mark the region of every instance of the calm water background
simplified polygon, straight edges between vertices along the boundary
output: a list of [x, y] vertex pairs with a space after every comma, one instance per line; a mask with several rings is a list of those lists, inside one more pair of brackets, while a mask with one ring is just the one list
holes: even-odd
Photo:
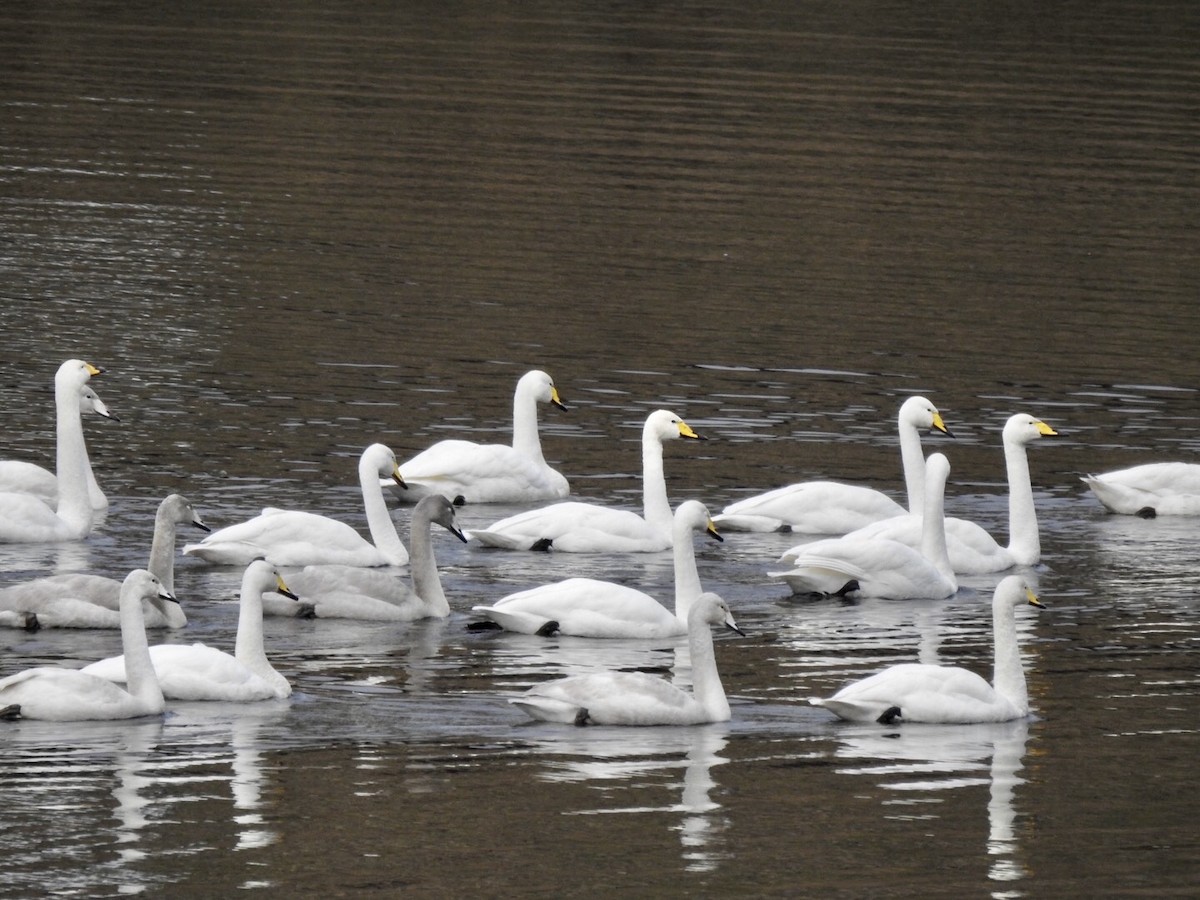
[[[949, 509], [1006, 532], [1000, 426], [1016, 410], [1040, 415], [1062, 433], [1030, 452], [1045, 554], [1036, 574], [1049, 611], [1020, 619], [1037, 719], [1003, 726], [889, 729], [841, 725], [803, 701], [886, 663], [930, 655], [988, 670], [990, 578], [969, 579], [955, 599], [931, 604], [796, 604], [763, 575], [791, 539], [747, 534], [698, 545], [703, 582], [728, 597], [749, 637], [719, 640], [718, 660], [735, 709], [732, 723], [695, 729], [587, 730], [529, 725], [504, 699], [549, 674], [603, 665], [671, 672], [675, 646], [468, 634], [469, 606], [572, 573], [615, 578], [670, 597], [670, 559], [488, 553], [435, 537], [452, 617], [409, 625], [270, 620], [269, 652], [298, 689], [291, 702], [243, 707], [179, 703], [164, 721], [62, 726], [27, 722], [3, 729], [2, 896], [279, 894], [1087, 897], [1192, 895], [1200, 872], [1195, 812], [1200, 630], [1195, 623], [1197, 522], [1110, 518], [1083, 491], [1078, 475], [1143, 461], [1198, 458], [1200, 427], [1197, 237], [1200, 214], [1200, 8], [1187, 2], [1101, 2], [1056, 4], [601, 4], [17, 3], [0, 8], [0, 376], [7, 457], [49, 458], [53, 448], [52, 373], [75, 355], [110, 369], [95, 387], [123, 422], [88, 421], [88, 444], [113, 506], [91, 539], [76, 546], [0, 547], [3, 580], [78, 569], [119, 575], [145, 560], [155, 505], [181, 490], [218, 526], [270, 504], [319, 510], [362, 523], [353, 467], [363, 445], [384, 439], [402, 458], [449, 434], [505, 439], [515, 378], [532, 366], [550, 370], [573, 411], [543, 413], [543, 446], [582, 497], [639, 505], [639, 424], [650, 409], [671, 407], [711, 441], [666, 449], [669, 493], [720, 507], [740, 496], [804, 478], [832, 476], [899, 490], [894, 410], [912, 392], [932, 397], [957, 437], [926, 441], [952, 458]], [[232, 644], [239, 573], [182, 561], [175, 580], [192, 621], [178, 639]], [[2, 672], [47, 660], [81, 663], [116, 651], [117, 634], [0, 634]], [[510, 509], [466, 508], [464, 524], [488, 523]]]

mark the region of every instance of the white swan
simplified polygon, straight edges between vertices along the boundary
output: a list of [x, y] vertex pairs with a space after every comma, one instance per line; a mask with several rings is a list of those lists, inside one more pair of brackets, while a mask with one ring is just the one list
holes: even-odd
[[1024, 604], [1045, 608], [1020, 575], [1004, 577], [996, 588], [993, 600], [994, 673], [992, 685], [974, 672], [958, 667], [921, 664], [900, 664], [844, 687], [829, 699], [811, 698], [810, 703], [829, 709], [841, 718], [857, 722], [892, 724], [898, 721], [947, 724], [1002, 722], [1025, 717], [1029, 712], [1028, 693], [1016, 635], [1015, 608]]
[[[262, 595], [269, 590], [297, 600], [273, 566], [262, 559], [250, 562], [242, 577], [235, 653], [231, 654], [203, 644], [159, 644], [148, 648], [163, 696], [176, 700], [248, 702], [289, 696], [292, 691], [291, 684], [269, 662], [264, 649]], [[80, 671], [112, 682], [124, 683], [127, 676], [125, 656], [116, 656], [86, 666]]]
[[1097, 475], [1089, 474], [1081, 479], [1109, 512], [1151, 518], [1161, 515], [1200, 516], [1200, 464], [1179, 462], [1164, 462], [1140, 465]]
[[935, 452], [926, 461], [925, 490], [926, 494], [922, 549], [918, 551], [900, 542], [884, 538], [859, 538], [848, 536], [799, 545], [785, 552], [781, 558], [794, 566], [790, 571], [768, 573], [770, 577], [787, 583], [796, 594], [810, 593], [893, 599], [943, 599], [957, 592], [957, 582], [947, 556], [943, 513], [944, 490], [951, 466], [944, 455]]
[[683, 438], [697, 440], [703, 439], [685, 422], [671, 411], [659, 410], [650, 414], [644, 423], [642, 439], [643, 478], [643, 514], [582, 502], [564, 502], [521, 513], [502, 520], [483, 530], [469, 532], [468, 536], [488, 546], [506, 549], [553, 549], [568, 552], [652, 552], [666, 549], [672, 546], [672, 510], [667, 496], [663, 462], [663, 441]]
[[[990, 534], [974, 521], [948, 516], [945, 521], [948, 554], [951, 566], [957, 574], [982, 574], [1000, 571], [1016, 566], [1033, 566], [1040, 560], [1040, 539], [1027, 456], [1027, 444], [1041, 437], [1058, 435], [1048, 424], [1026, 414], [1015, 414], [1008, 419], [1003, 430], [1003, 443], [1009, 491], [1009, 545], [1000, 546]], [[882, 537], [899, 541], [915, 548], [920, 546], [922, 531], [921, 517], [910, 514], [880, 521], [851, 533], [846, 537]]]
[[[793, 484], [740, 500], [727, 506], [715, 519], [718, 526], [728, 530], [762, 532], [787, 531], [808, 534], [845, 534], [872, 522], [904, 514], [906, 510], [892, 498], [875, 489], [829, 481], [812, 481]], [[898, 415], [898, 430], [909, 512], [919, 515], [923, 497], [924, 465], [920, 432], [932, 428], [950, 435], [937, 408], [925, 397], [909, 397], [901, 406]]]
[[[0, 610], [37, 615], [39, 625], [47, 627], [117, 628], [120, 624], [119, 600], [122, 582], [110, 577], [84, 573], [74, 573], [43, 577], [0, 589]], [[177, 493], [166, 497], [158, 506], [147, 569], [159, 578], [167, 593], [174, 594], [173, 580], [176, 528], [177, 524], [190, 524], [205, 531], [209, 530], [187, 499]], [[146, 602], [143, 612], [145, 628], [182, 628], [188, 623], [180, 603]]]
[[704, 593], [695, 601], [688, 617], [688, 640], [692, 670], [693, 692], [685, 691], [665, 680], [640, 672], [610, 672], [575, 675], [537, 685], [509, 701], [537, 720], [577, 724], [648, 726], [667, 725], [688, 725], [728, 721], [731, 713], [716, 665], [710, 625], [722, 625], [741, 634], [726, 603], [716, 594]]
[[[58, 484], [56, 475], [44, 467], [34, 463], [15, 460], [0, 460], [0, 492], [10, 492], [32, 494], [52, 507], [58, 503]], [[81, 431], [79, 445], [83, 450], [83, 460], [88, 486], [88, 494], [94, 510], [107, 508], [109, 501], [96, 480]], [[108, 408], [91, 387], [84, 385], [80, 394], [80, 408], [82, 412], [91, 412], [114, 421], [120, 421]]]
[[334, 564], [369, 567], [407, 564], [409, 557], [397, 534], [386, 505], [379, 479], [389, 475], [398, 485], [403, 483], [393, 452], [385, 445], [376, 443], [365, 449], [357, 466], [368, 526], [373, 543], [364, 539], [349, 525], [322, 515], [300, 511], [265, 508], [256, 518], [215, 531], [199, 543], [185, 546], [183, 552], [216, 565], [246, 565], [262, 556], [279, 566], [301, 566], [313, 564]]
[[52, 508], [33, 495], [14, 492], [0, 493], [0, 542], [33, 542], [79, 540], [90, 534], [94, 519], [94, 512], [89, 494], [85, 468], [86, 451], [80, 418], [81, 391], [89, 379], [104, 371], [82, 360], [70, 359], [60, 366], [55, 377], [56, 426], [57, 432], [56, 465], [59, 499], [56, 507]]
[[107, 680], [72, 669], [45, 667], [29, 669], [0, 680], [0, 718], [24, 718], [60, 721], [125, 719], [160, 714], [164, 708], [164, 699], [151, 661], [142, 613], [143, 601], [156, 598], [172, 601], [157, 577], [142, 569], [135, 569], [124, 580], [121, 593], [122, 645], [129, 670], [128, 688], [122, 688]]
[[[466, 538], [458, 527], [454, 505], [440, 494], [432, 494], [422, 499], [414, 508], [411, 521], [411, 586], [390, 572], [343, 566], [310, 566], [288, 577], [288, 583], [303, 599], [317, 618], [342, 618], [389, 621], [411, 621], [424, 618], [444, 618], [450, 614], [450, 608], [441, 584], [433, 552], [431, 529], [433, 522], [440, 525], [464, 543]], [[262, 600], [267, 615], [296, 616], [296, 606], [268, 593]]]
[[704, 531], [717, 540], [721, 540], [706, 507], [698, 501], [685, 501], [675, 512], [673, 529], [675, 592], [674, 613], [651, 595], [624, 585], [588, 578], [572, 578], [506, 596], [491, 606], [474, 606], [473, 611], [506, 630], [526, 634], [558, 634], [602, 638], [663, 638], [687, 633], [689, 610], [701, 591], [691, 533]]
[[567, 479], [545, 462], [538, 433], [537, 403], [548, 403], [567, 411], [548, 373], [533, 369], [518, 380], [514, 396], [512, 445], [479, 443], [463, 440], [442, 440], [400, 465], [408, 490], [394, 491], [405, 502], [414, 502], [435, 491], [453, 501], [461, 497], [468, 503], [532, 501], [564, 498], [570, 493]]

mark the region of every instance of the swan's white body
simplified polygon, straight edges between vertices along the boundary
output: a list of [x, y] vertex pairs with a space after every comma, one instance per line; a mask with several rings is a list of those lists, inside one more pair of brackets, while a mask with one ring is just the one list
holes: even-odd
[[800, 545], [785, 552], [781, 558], [793, 566], [792, 570], [769, 573], [772, 578], [786, 582], [796, 594], [851, 594], [855, 596], [892, 599], [943, 599], [957, 592], [957, 581], [947, 556], [943, 513], [944, 491], [950, 464], [944, 455], [935, 453], [926, 461], [924, 529], [920, 552], [896, 540], [847, 536]]
[[[414, 509], [411, 522], [411, 586], [388, 571], [340, 566], [310, 566], [288, 577], [288, 583], [312, 608], [316, 618], [342, 618], [385, 621], [411, 621], [424, 618], [444, 618], [450, 614], [450, 608], [439, 578], [432, 545], [431, 525], [437, 523], [465, 543], [466, 538], [458, 528], [453, 504], [440, 494], [432, 494], [422, 499]], [[272, 594], [263, 597], [264, 610], [268, 615], [295, 616], [297, 605]]]
[[581, 502], [564, 502], [525, 512], [502, 520], [483, 530], [470, 532], [469, 536], [488, 546], [508, 549], [553, 549], [566, 552], [652, 552], [671, 548], [673, 513], [667, 496], [663, 463], [663, 441], [681, 438], [700, 439], [687, 423], [670, 411], [658, 410], [648, 416], [643, 428], [642, 445], [643, 471], [643, 514]]
[[1109, 512], [1150, 518], [1159, 515], [1200, 515], [1200, 464], [1179, 462], [1165, 462], [1141, 465], [1098, 475], [1089, 475], [1081, 479]]
[[215, 531], [199, 543], [185, 546], [183, 552], [216, 565], [247, 565], [256, 558], [264, 557], [279, 566], [298, 566], [328, 564], [367, 567], [407, 564], [409, 556], [397, 534], [386, 505], [380, 483], [380, 476], [389, 476], [402, 484], [394, 453], [383, 444], [373, 444], [365, 449], [358, 464], [358, 472], [368, 526], [373, 543], [362, 538], [356, 530], [345, 523], [315, 513], [267, 508], [256, 518]]
[[[84, 573], [74, 573], [43, 577], [0, 589], [0, 611], [34, 613], [42, 627], [120, 628], [119, 600], [122, 582], [114, 578]], [[190, 524], [209, 531], [187, 499], [178, 494], [171, 494], [161, 502], [156, 513], [153, 537], [147, 569], [158, 577], [167, 593], [174, 594], [173, 580], [176, 528], [177, 524]], [[187, 624], [187, 617], [179, 603], [151, 601], [144, 606], [144, 625], [148, 628], [181, 628]]]
[[1038, 607], [1042, 605], [1020, 576], [1012, 575], [1003, 579], [994, 591], [993, 606], [994, 675], [992, 684], [974, 672], [958, 667], [921, 664], [900, 664], [846, 686], [828, 699], [812, 698], [810, 703], [829, 709], [841, 718], [858, 722], [882, 721], [888, 724], [898, 721], [946, 724], [1001, 722], [1026, 717], [1029, 713], [1028, 693], [1016, 635], [1015, 608], [1025, 603]]
[[716, 594], [706, 593], [697, 598], [688, 616], [688, 640], [692, 670], [693, 692], [686, 691], [663, 679], [639, 672], [610, 672], [576, 675], [537, 685], [510, 701], [536, 720], [578, 724], [646, 726], [703, 724], [730, 720], [731, 712], [717, 668], [710, 625], [723, 625], [740, 633], [727, 605]]
[[692, 533], [704, 530], [720, 541], [707, 509], [697, 501], [686, 501], [676, 510], [674, 518], [674, 554], [675, 602], [674, 613], [649, 594], [620, 584], [589, 578], [572, 578], [506, 596], [491, 606], [474, 606], [473, 610], [506, 630], [526, 634], [558, 634], [602, 638], [660, 638], [687, 634], [689, 609], [702, 592], [696, 564]]
[[129, 667], [127, 689], [106, 680], [77, 670], [54, 667], [41, 667], [27, 670], [0, 680], [0, 717], [17, 717], [60, 721], [125, 719], [160, 714], [164, 708], [164, 699], [151, 661], [142, 615], [143, 602], [157, 598], [171, 600], [158, 579], [146, 570], [131, 571], [123, 583], [121, 595], [122, 645]]
[[[957, 574], [982, 574], [1000, 571], [1016, 566], [1032, 566], [1040, 561], [1040, 539], [1027, 456], [1027, 444], [1043, 436], [1052, 436], [1058, 434], [1042, 421], [1026, 414], [1016, 414], [1009, 418], [1002, 433], [1009, 491], [1009, 545], [1002, 546], [976, 522], [949, 516], [945, 520], [947, 548], [951, 567]], [[889, 538], [918, 549], [922, 539], [922, 517], [909, 514], [877, 522], [851, 533], [847, 537]]]
[[[0, 460], [0, 492], [26, 493], [37, 497], [49, 506], [55, 506], [58, 501], [58, 482], [55, 474], [41, 465], [25, 461], [11, 460]], [[78, 444], [82, 450], [89, 497], [94, 509], [105, 509], [108, 505], [108, 499], [96, 480], [81, 431]], [[105, 418], [117, 420], [91, 387], [86, 385], [81, 389], [80, 406], [82, 412], [93, 412]]]
[[57, 435], [56, 464], [59, 497], [56, 507], [52, 508], [34, 495], [16, 492], [0, 492], [0, 542], [39, 542], [80, 540], [90, 533], [94, 520], [94, 511], [89, 493], [86, 472], [86, 451], [80, 418], [81, 393], [90, 378], [103, 370], [81, 360], [71, 358], [60, 366], [55, 377], [56, 431]]
[[397, 497], [407, 502], [415, 502], [433, 492], [452, 500], [461, 497], [468, 503], [536, 501], [563, 498], [570, 494], [568, 480], [545, 461], [538, 432], [537, 403], [549, 403], [566, 411], [549, 374], [533, 369], [517, 382], [513, 405], [513, 445], [479, 443], [465, 440], [444, 440], [435, 444], [399, 466], [408, 490], [396, 490]]
[[[240, 609], [235, 650], [233, 655], [204, 644], [159, 644], [148, 649], [163, 694], [166, 698], [180, 700], [248, 702], [290, 696], [292, 689], [287, 679], [275, 670], [266, 656], [263, 635], [262, 594], [267, 591], [287, 591], [287, 587], [273, 566], [263, 560], [256, 560], [248, 566], [243, 576], [239, 604]], [[116, 656], [83, 667], [82, 672], [116, 683], [124, 683], [127, 677], [126, 656]], [[288, 592], [294, 602], [297, 598]]]
[[[784, 531], [807, 534], [845, 534], [876, 521], [904, 514], [906, 509], [890, 497], [874, 489], [828, 481], [814, 481], [793, 484], [729, 504], [715, 520], [719, 527], [737, 531], [767, 532]], [[909, 512], [919, 515], [923, 498], [924, 466], [920, 432], [932, 428], [949, 433], [936, 407], [924, 397], [910, 397], [901, 405], [898, 415], [898, 430]]]

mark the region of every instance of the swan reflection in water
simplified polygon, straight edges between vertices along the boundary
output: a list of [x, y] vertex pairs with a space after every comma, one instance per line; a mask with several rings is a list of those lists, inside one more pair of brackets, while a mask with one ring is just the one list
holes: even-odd
[[[1015, 882], [1029, 874], [1021, 858], [1015, 791], [1025, 781], [1020, 777], [1029, 729], [1028, 719], [1007, 722], [971, 725], [906, 725], [898, 729], [880, 729], [878, 725], [839, 727], [838, 736], [842, 743], [835, 753], [839, 759], [862, 760], [861, 764], [838, 768], [841, 774], [869, 776], [877, 780], [882, 788], [907, 794], [904, 800], [887, 801], [885, 805], [910, 807], [918, 793], [931, 795], [926, 802], [933, 802], [932, 792], [987, 784], [990, 788], [987, 809], [989, 832], [987, 852], [992, 859], [988, 877], [997, 882]], [[998, 898], [1010, 896], [1002, 891], [993, 894]]]
[[680, 817], [670, 828], [679, 833], [682, 857], [686, 871], [707, 872], [717, 869], [723, 857], [718, 842], [729, 821], [710, 794], [717, 784], [711, 769], [730, 761], [720, 755], [727, 743], [726, 723], [689, 727], [608, 727], [566, 728], [559, 726], [530, 725], [521, 735], [532, 743], [534, 755], [546, 758], [547, 768], [539, 777], [548, 782], [600, 783], [610, 791], [616, 782], [626, 789], [647, 789], [646, 775], [682, 770], [682, 782], [672, 782], [671, 789], [679, 789], [678, 799], [671, 802], [575, 810], [575, 815], [659, 813], [666, 812]]

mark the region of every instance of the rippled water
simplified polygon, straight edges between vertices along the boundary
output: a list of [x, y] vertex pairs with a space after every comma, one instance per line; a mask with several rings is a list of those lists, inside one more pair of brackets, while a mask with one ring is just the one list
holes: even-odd
[[[568, 574], [615, 578], [670, 597], [671, 559], [492, 553], [434, 536], [452, 616], [409, 625], [269, 619], [269, 653], [298, 691], [288, 703], [175, 705], [162, 722], [56, 724], [23, 722], [4, 728], [3, 896], [211, 895], [243, 888], [312, 896], [365, 892], [441, 895], [1076, 896], [1191, 893], [1200, 869], [1194, 819], [1198, 633], [1194, 620], [1196, 522], [1109, 517], [1085, 494], [1078, 475], [1156, 459], [1195, 459], [1200, 448], [1197, 103], [1197, 11], [1180, 3], [837, 5], [621, 5], [245, 4], [80, 6], [54, 2], [0, 9], [0, 323], [6, 456], [48, 460], [53, 449], [52, 376], [61, 359], [78, 355], [110, 369], [94, 386], [122, 422], [87, 421], [89, 448], [112, 509], [82, 545], [0, 547], [4, 582], [57, 570], [119, 574], [146, 561], [153, 511], [164, 494], [181, 490], [217, 526], [269, 504], [317, 509], [362, 524], [353, 466], [363, 445], [383, 439], [404, 458], [444, 435], [506, 438], [514, 380], [532, 366], [550, 370], [572, 411], [543, 411], [543, 447], [579, 496], [638, 507], [640, 423], [652, 408], [673, 408], [710, 441], [665, 449], [669, 494], [719, 508], [740, 496], [804, 478], [834, 476], [899, 491], [894, 410], [912, 392], [933, 398], [956, 437], [927, 439], [953, 463], [947, 508], [1003, 535], [1007, 527], [999, 429], [1012, 411], [1032, 411], [1061, 432], [1029, 453], [1044, 545], [1038, 588], [1050, 609], [1019, 617], [1036, 718], [1027, 723], [959, 728], [847, 726], [803, 702], [888, 663], [922, 657], [990, 669], [989, 577], [968, 578], [954, 599], [918, 604], [797, 602], [764, 576], [792, 537], [736, 534], [696, 544], [702, 581], [728, 598], [748, 637], [719, 637], [716, 654], [735, 712], [729, 724], [690, 729], [574, 729], [529, 724], [505, 699], [549, 674], [612, 665], [678, 676], [675, 645], [468, 633], [469, 607]], [[180, 559], [175, 582], [192, 621], [179, 639], [232, 645], [239, 573]], [[51, 631], [0, 634], [3, 673], [45, 661], [80, 663], [117, 652], [118, 634]], [[490, 523], [513, 509], [465, 507], [464, 525]]]

